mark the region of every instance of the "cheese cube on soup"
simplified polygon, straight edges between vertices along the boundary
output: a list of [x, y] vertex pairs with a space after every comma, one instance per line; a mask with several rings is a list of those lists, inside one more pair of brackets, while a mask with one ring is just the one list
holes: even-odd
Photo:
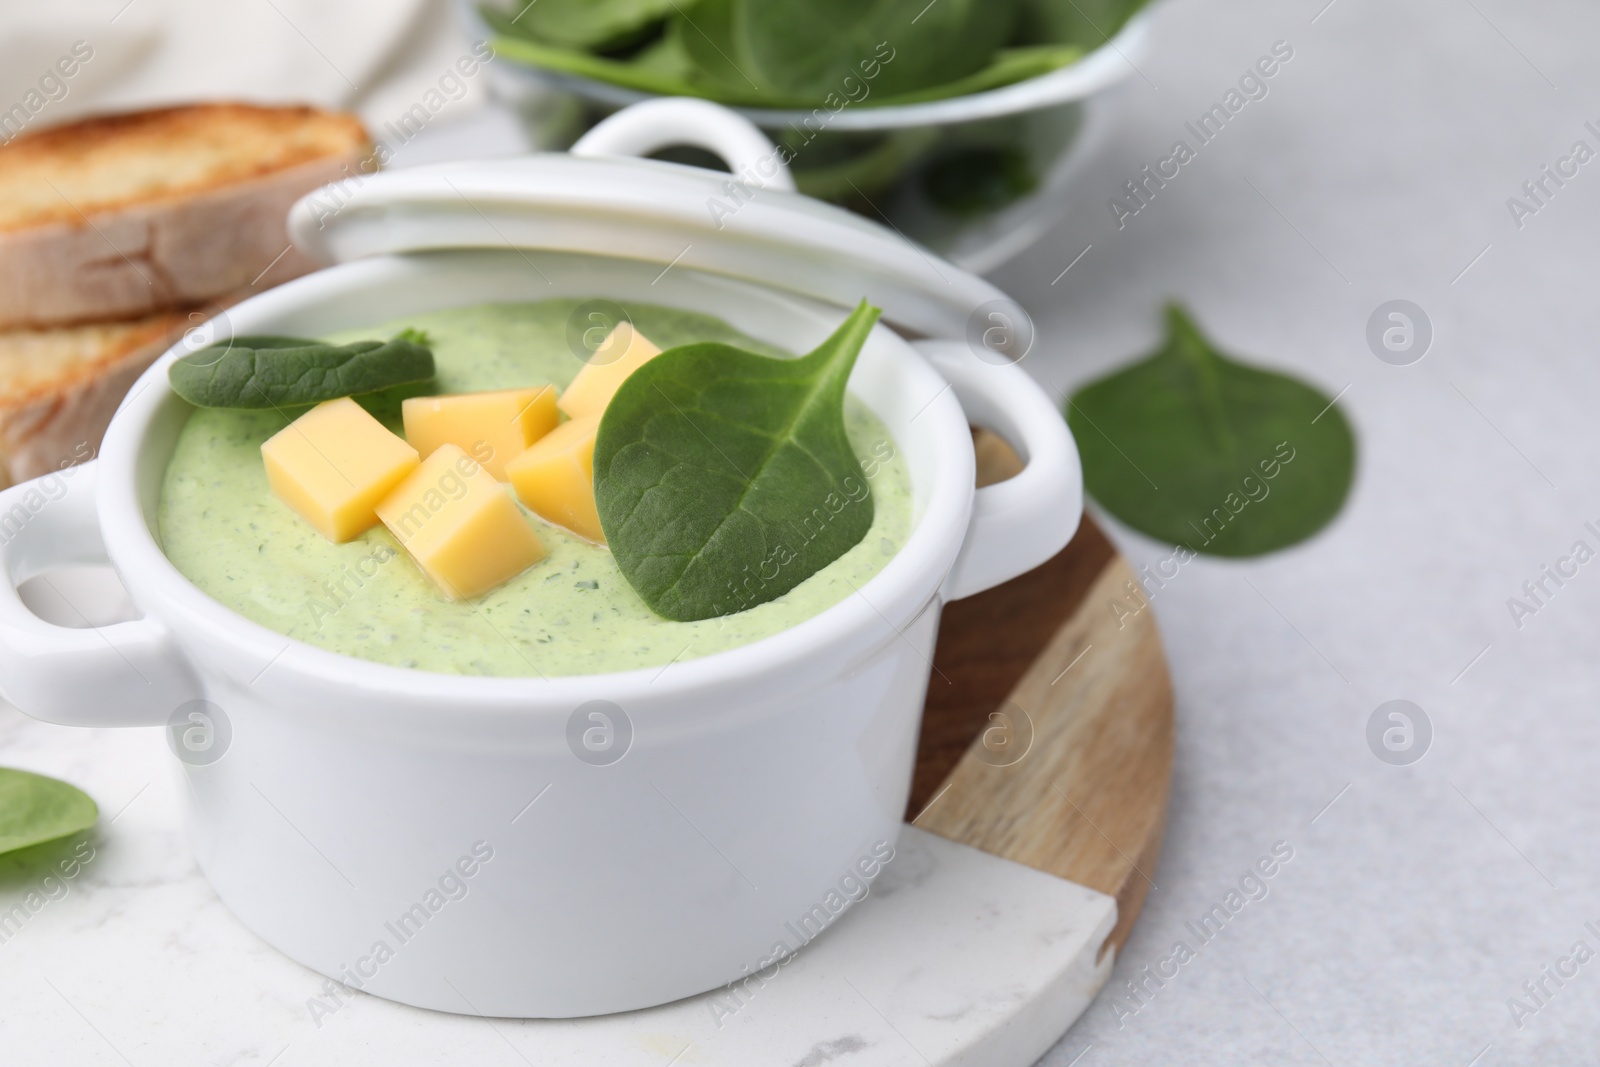
[[335, 542], [348, 541], [377, 523], [376, 505], [419, 465], [418, 451], [387, 429], [356, 402], [348, 397], [320, 403], [262, 444], [261, 449], [269, 484], [274, 493], [328, 539]]
[[554, 387], [546, 386], [479, 393], [408, 398], [401, 403], [406, 438], [424, 460], [443, 444], [455, 444], [477, 460], [496, 479], [505, 481], [505, 465], [557, 425], [559, 417]]
[[559, 398], [560, 409], [571, 418], [602, 413], [623, 381], [647, 362], [662, 351], [625, 321], [615, 327]]
[[543, 558], [546, 552], [526, 516], [520, 511], [507, 489], [455, 444], [441, 445], [377, 506], [378, 515], [399, 543], [451, 599], [465, 599], [484, 594]]
[[596, 413], [572, 419], [556, 428], [507, 465], [507, 474], [520, 499], [528, 508], [547, 520], [592, 541], [604, 544], [605, 538], [597, 513], [593, 484], [593, 454], [600, 415]]

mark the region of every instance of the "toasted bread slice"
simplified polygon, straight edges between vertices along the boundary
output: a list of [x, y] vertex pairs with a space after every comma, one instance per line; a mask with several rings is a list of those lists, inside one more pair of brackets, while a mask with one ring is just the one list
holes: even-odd
[[290, 246], [285, 229], [285, 214], [296, 199], [322, 184], [359, 173], [371, 150], [370, 138], [355, 116], [304, 107], [262, 107], [239, 104], [203, 104], [95, 118], [20, 136], [0, 152], [0, 327], [39, 326], [128, 318], [203, 302], [248, 286], [267, 288], [316, 266]]
[[114, 412], [136, 378], [188, 329], [206, 319], [206, 311], [167, 311], [131, 321], [0, 332], [0, 487], [47, 474], [94, 456]]

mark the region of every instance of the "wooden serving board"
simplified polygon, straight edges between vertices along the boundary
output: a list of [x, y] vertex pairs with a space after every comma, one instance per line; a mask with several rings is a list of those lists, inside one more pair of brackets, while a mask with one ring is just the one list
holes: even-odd
[[[919, 828], [1112, 896], [1118, 904], [1118, 920], [1101, 951], [1124, 944], [1150, 887], [1163, 835], [1174, 745], [1173, 689], [1152, 613], [1137, 592], [1136, 576], [1087, 513], [1072, 543], [1045, 565], [1004, 585], [944, 607], [906, 820]], [[976, 432], [979, 485], [1002, 481], [1021, 469], [1017, 456], [1000, 438]]]

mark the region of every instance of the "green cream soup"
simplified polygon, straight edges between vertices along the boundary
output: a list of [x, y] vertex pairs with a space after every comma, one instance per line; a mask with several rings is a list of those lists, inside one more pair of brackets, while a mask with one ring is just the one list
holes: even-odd
[[[684, 623], [655, 616], [627, 584], [609, 551], [527, 513], [549, 555], [522, 574], [484, 596], [463, 603], [448, 600], [381, 525], [346, 544], [331, 544], [277, 498], [268, 487], [259, 446], [290, 418], [275, 411], [196, 410], [183, 428], [163, 481], [158, 527], [166, 555], [187, 578], [214, 599], [259, 624], [321, 648], [386, 664], [447, 673], [505, 676], [561, 676], [658, 667], [732, 648], [776, 634], [843, 600], [880, 570], [908, 537], [911, 515], [909, 474], [885, 427], [853, 396], [846, 410], [848, 433], [872, 486], [876, 517], [865, 539], [832, 564], [778, 599], [723, 618]], [[494, 304], [419, 315], [329, 338], [337, 342], [389, 336], [409, 326], [430, 336], [438, 370], [436, 382], [413, 393], [462, 393], [552, 383], [564, 387], [582, 366], [567, 345], [567, 324], [577, 300]], [[666, 308], [630, 307], [637, 329], [664, 348], [695, 341], [723, 341], [771, 355], [786, 354], [739, 333], [715, 318]], [[363, 400], [394, 432], [401, 432], [397, 397]]]

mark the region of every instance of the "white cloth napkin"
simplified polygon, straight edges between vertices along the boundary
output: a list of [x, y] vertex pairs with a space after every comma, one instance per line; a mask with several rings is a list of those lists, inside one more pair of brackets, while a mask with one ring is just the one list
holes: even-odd
[[[51, 0], [47, 5], [12, 1], [0, 5], [0, 116], [10, 113], [14, 127], [22, 104], [30, 128], [40, 128], [88, 113], [202, 100], [306, 103], [357, 110], [379, 138], [382, 126], [418, 102], [469, 48], [443, 0]], [[485, 100], [485, 77], [467, 77], [439, 113], [461, 114]]]

